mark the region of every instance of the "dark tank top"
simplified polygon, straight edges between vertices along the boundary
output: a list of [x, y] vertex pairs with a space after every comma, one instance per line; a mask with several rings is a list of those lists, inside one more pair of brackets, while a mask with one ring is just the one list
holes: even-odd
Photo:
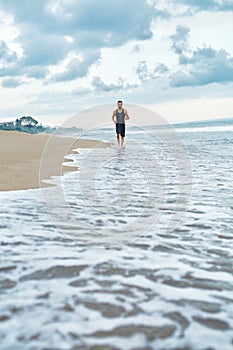
[[116, 112], [116, 122], [120, 124], [125, 124], [125, 113], [123, 108], [121, 112], [121, 114], [117, 109]]

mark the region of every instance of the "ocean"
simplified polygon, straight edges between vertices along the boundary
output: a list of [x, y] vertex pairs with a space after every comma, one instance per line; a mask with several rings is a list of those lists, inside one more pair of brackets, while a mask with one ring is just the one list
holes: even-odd
[[126, 131], [125, 148], [117, 148], [113, 124], [100, 126], [75, 136], [111, 142], [111, 148], [80, 149], [78, 154], [69, 155], [80, 171], [68, 173], [62, 177], [54, 177], [47, 181], [55, 186], [24, 191], [1, 192], [0, 227], [1, 231], [0, 328], [0, 342], [2, 350], [41, 349], [148, 349], [232, 350], [233, 343], [233, 156], [233, 118], [212, 121], [180, 124], [173, 127], [141, 127], [129, 125]]

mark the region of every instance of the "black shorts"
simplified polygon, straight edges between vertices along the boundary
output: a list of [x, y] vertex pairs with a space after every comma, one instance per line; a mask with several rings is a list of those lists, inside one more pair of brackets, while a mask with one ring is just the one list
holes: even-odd
[[117, 123], [116, 124], [116, 133], [121, 135], [121, 137], [125, 137], [125, 124]]

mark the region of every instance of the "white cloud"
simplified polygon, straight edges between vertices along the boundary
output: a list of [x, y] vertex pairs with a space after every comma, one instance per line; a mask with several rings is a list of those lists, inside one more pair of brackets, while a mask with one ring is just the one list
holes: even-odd
[[100, 58], [100, 51], [98, 50], [86, 50], [82, 53], [81, 57], [76, 57], [71, 59], [68, 64], [65, 68], [61, 73], [58, 73], [51, 77], [51, 80], [54, 81], [58, 82], [63, 81], [69, 81], [73, 80], [77, 78], [81, 78], [87, 76], [89, 69], [92, 65], [97, 63]]
[[177, 0], [177, 2], [185, 5], [189, 6], [197, 11], [221, 11], [225, 12], [229, 11], [233, 11], [233, 4], [231, 0], [204, 0], [200, 1], [192, 0]]
[[4, 62], [10, 62], [16, 60], [17, 56], [16, 53], [11, 51], [5, 42], [5, 41], [0, 40], [0, 63], [1, 61], [4, 65]]
[[232, 70], [233, 43], [230, 37], [232, 31], [231, 8], [231, 1], [208, 1], [180, 0], [176, 2], [169, 0], [119, 0], [118, 2], [93, 0], [43, 0], [37, 1], [25, 0], [19, 1], [0, 1], [0, 13], [4, 21], [0, 26], [1, 35], [0, 50], [0, 86], [1, 96], [0, 109], [6, 116], [24, 110], [23, 114], [29, 114], [32, 110], [43, 116], [72, 113], [89, 105], [115, 101], [118, 94], [129, 102], [142, 104], [193, 98], [198, 98], [204, 94], [208, 98], [222, 97], [231, 95], [233, 81]]
[[158, 63], [153, 69], [148, 68], [146, 61], [140, 61], [136, 70], [136, 73], [140, 81], [144, 83], [144, 82], [161, 77], [164, 73], [168, 72], [168, 70], [167, 66], [162, 63]]
[[2, 86], [5, 88], [15, 88], [22, 85], [24, 83], [18, 79], [14, 78], [4, 78], [2, 81]]
[[171, 84], [173, 87], [206, 85], [212, 83], [233, 82], [233, 58], [229, 53], [222, 49], [219, 51], [205, 45], [201, 48], [199, 47], [192, 51], [189, 46], [188, 40], [190, 31], [187, 27], [177, 26], [175, 34], [171, 36], [172, 44], [172, 48], [179, 58], [179, 69], [171, 75]]
[[119, 78], [117, 84], [108, 84], [104, 83], [100, 77], [96, 76], [94, 76], [92, 80], [92, 85], [97, 92], [114, 92], [123, 91], [121, 90], [127, 91], [133, 88], [137, 87], [137, 85], [135, 84], [131, 84], [125, 83], [123, 79], [121, 78]]
[[[19, 28], [20, 34], [18, 37], [18, 42], [21, 46], [23, 51], [23, 57], [13, 57], [11, 63], [9, 54], [5, 53], [8, 62], [2, 69], [2, 75], [11, 76], [25, 74], [26, 71], [32, 67], [42, 66], [46, 67], [57, 64], [71, 53], [85, 56], [83, 63], [76, 61], [71, 62], [65, 73], [57, 78], [67, 80], [74, 76], [81, 77], [89, 72], [85, 62], [91, 61], [92, 65], [94, 56], [98, 60], [100, 55], [99, 50], [104, 47], [111, 47], [120, 46], [125, 43], [132, 40], [148, 40], [152, 35], [150, 27], [151, 22], [156, 15], [161, 16], [161, 11], [158, 12], [144, 0], [119, 0], [115, 2], [92, 0], [92, 2], [81, 0], [77, 1], [71, 0], [66, 1], [58, 0], [51, 0], [47, 2], [44, 0], [34, 2], [26, 0], [20, 2], [10, 1], [0, 3], [3, 9], [8, 13], [14, 16], [15, 25]], [[35, 74], [34, 79], [40, 79], [41, 77]], [[80, 73], [76, 71], [80, 66]], [[95, 49], [97, 53], [92, 53]]]
[[176, 54], [181, 55], [181, 56], [186, 52], [188, 44], [189, 36], [190, 29], [186, 27], [182, 26], [177, 26], [176, 29], [176, 33], [172, 35], [171, 36], [172, 44], [172, 48]]

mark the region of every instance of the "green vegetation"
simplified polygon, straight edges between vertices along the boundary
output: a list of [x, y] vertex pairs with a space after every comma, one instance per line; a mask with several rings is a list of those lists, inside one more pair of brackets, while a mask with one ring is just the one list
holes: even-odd
[[83, 129], [75, 127], [58, 127], [44, 126], [35, 119], [30, 116], [22, 116], [22, 117], [12, 122], [4, 122], [0, 123], [0, 130], [13, 131], [25, 132], [33, 134], [41, 133], [54, 134], [62, 135], [67, 136], [72, 136], [79, 135], [83, 130]]
[[38, 133], [50, 133], [55, 131], [55, 128], [47, 127], [41, 125], [43, 124], [39, 124], [38, 121], [30, 116], [22, 116], [22, 117], [12, 122], [6, 122], [0, 123], [0, 130], [13, 130], [22, 132], [33, 133], [33, 134]]

